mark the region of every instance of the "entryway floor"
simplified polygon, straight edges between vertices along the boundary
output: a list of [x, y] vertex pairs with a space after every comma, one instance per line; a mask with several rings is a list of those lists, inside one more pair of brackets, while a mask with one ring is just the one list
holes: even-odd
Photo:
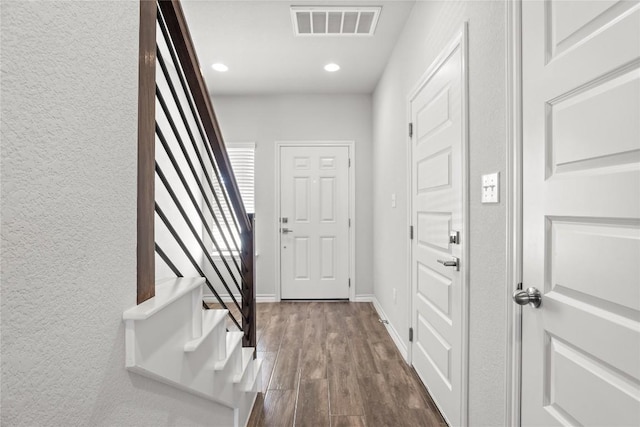
[[412, 369], [404, 361], [370, 303], [328, 302], [283, 302], [257, 304], [257, 345], [258, 357], [263, 359], [263, 392], [259, 395], [247, 426], [288, 426], [339, 427], [343, 426], [394, 427], [446, 426], [430, 397]]

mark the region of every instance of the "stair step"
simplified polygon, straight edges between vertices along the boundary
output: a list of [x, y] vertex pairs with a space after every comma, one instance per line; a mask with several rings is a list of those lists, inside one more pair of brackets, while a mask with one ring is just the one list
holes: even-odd
[[214, 364], [214, 370], [223, 370], [234, 353], [234, 351], [240, 344], [242, 340], [243, 336], [243, 332], [227, 332], [226, 339], [226, 358], [222, 360], [218, 361]]
[[228, 310], [202, 310], [203, 322], [202, 331], [202, 335], [199, 337], [187, 342], [184, 346], [184, 352], [194, 352], [208, 336], [226, 317], [228, 313]]
[[188, 293], [202, 287], [205, 282], [204, 278], [199, 277], [197, 278], [174, 278], [161, 280], [156, 282], [155, 296], [134, 307], [127, 310], [123, 313], [123, 320], [145, 320]]
[[250, 347], [242, 348], [242, 367], [241, 372], [235, 375], [233, 379], [233, 383], [236, 384], [240, 383], [245, 375], [250, 364], [253, 359], [254, 348]]

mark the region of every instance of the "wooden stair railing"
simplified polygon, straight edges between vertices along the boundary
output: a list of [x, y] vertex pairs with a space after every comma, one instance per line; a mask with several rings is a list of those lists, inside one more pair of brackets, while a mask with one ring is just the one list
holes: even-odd
[[155, 296], [155, 265], [154, 242], [154, 200], [155, 196], [154, 175], [155, 153], [155, 76], [156, 54], [156, 23], [157, 5], [155, 1], [140, 1], [139, 54], [138, 107], [138, 142], [137, 187], [137, 305]]
[[138, 270], [137, 298], [138, 304], [154, 296], [156, 259], [178, 278], [188, 271], [206, 279], [206, 283], [221, 308], [231, 308], [229, 315], [235, 325], [244, 332], [243, 347], [256, 347], [254, 272], [254, 216], [246, 212], [207, 89], [198, 62], [179, 0], [140, 0], [139, 114], [138, 145], [138, 244], [137, 248]]

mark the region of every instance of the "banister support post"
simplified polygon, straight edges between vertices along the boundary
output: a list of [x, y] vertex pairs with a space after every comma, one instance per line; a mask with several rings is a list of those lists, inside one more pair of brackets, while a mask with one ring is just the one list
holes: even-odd
[[140, 0], [139, 58], [138, 131], [137, 226], [137, 305], [153, 297], [155, 293], [154, 206], [155, 198], [154, 182], [155, 150], [155, 92], [156, 38], [156, 25], [157, 5], [155, 1]]
[[243, 342], [243, 347], [254, 347], [254, 359], [256, 356], [256, 309], [255, 286], [255, 251], [254, 247], [255, 231], [255, 218], [254, 214], [249, 214], [249, 222], [251, 226], [251, 230], [244, 229], [241, 238], [242, 251], [241, 255], [242, 263], [242, 309], [245, 316], [242, 316], [243, 322], [242, 328], [244, 333]]

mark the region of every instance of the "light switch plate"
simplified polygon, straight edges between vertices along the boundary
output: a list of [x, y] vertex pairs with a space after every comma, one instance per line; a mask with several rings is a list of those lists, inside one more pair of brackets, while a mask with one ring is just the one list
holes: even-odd
[[499, 173], [497, 172], [495, 173], [482, 175], [482, 203], [499, 203]]

